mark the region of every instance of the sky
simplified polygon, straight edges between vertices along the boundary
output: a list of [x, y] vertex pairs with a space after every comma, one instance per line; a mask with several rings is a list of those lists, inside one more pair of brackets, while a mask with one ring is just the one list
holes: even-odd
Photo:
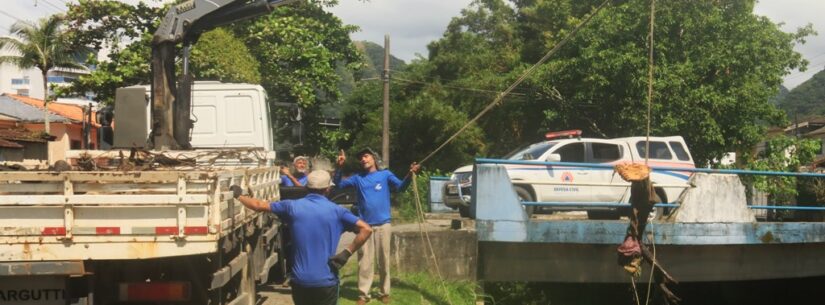
[[[408, 62], [418, 56], [427, 57], [427, 43], [440, 38], [451, 18], [459, 15], [461, 10], [469, 4], [472, 0], [340, 0], [339, 6], [329, 9], [346, 23], [359, 26], [361, 30], [351, 36], [353, 40], [366, 40], [383, 44], [385, 34], [390, 35], [390, 48], [392, 54]], [[806, 72], [794, 71], [785, 78], [785, 87], [792, 88], [803, 82], [825, 67], [825, 18], [817, 18], [817, 14], [825, 11], [825, 0], [762, 0], [756, 5], [755, 14], [766, 16], [777, 23], [784, 23], [782, 30], [791, 31], [810, 22], [820, 35], [808, 38], [807, 43], [796, 48], [810, 63]], [[32, 20], [65, 10], [65, 4], [77, 0], [3, 0], [3, 5], [0, 9], [0, 33], [8, 33], [8, 29], [17, 19]], [[133, 4], [139, 0], [125, 0]]]

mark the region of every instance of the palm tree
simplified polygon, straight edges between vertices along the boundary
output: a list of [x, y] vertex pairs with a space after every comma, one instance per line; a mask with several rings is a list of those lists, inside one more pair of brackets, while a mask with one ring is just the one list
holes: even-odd
[[0, 63], [10, 63], [22, 69], [37, 67], [41, 72], [44, 89], [44, 100], [45, 116], [44, 121], [46, 134], [50, 133], [48, 110], [47, 106], [49, 101], [47, 73], [54, 68], [86, 69], [78, 63], [75, 56], [78, 52], [71, 42], [63, 27], [63, 18], [60, 14], [39, 19], [36, 23], [25, 21], [19, 21], [13, 24], [10, 29], [11, 36], [0, 37], [0, 50], [10, 51], [13, 55], [0, 56]]

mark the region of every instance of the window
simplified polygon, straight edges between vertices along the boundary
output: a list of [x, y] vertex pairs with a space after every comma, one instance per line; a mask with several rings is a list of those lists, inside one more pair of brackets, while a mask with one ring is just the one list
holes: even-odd
[[517, 150], [505, 156], [505, 159], [512, 160], [535, 160], [539, 158], [548, 150], [556, 144], [554, 143], [548, 143], [544, 142], [530, 145]]
[[563, 146], [554, 152], [561, 156], [561, 162], [584, 162], [584, 143], [573, 143]]
[[619, 159], [622, 157], [622, 153], [621, 146], [615, 144], [601, 143], [591, 143], [591, 146], [593, 158], [593, 162], [598, 163], [605, 163], [614, 161]]
[[[650, 157], [652, 159], [657, 159], [668, 160], [672, 159], [672, 155], [666, 143], [657, 141], [653, 141], [655, 142], [650, 142], [650, 149], [652, 153]], [[646, 141], [641, 141], [635, 144], [641, 158], [647, 158], [646, 147]]]
[[690, 161], [690, 157], [680, 142], [673, 141], [669, 142], [669, 143], [678, 160], [685, 161]]

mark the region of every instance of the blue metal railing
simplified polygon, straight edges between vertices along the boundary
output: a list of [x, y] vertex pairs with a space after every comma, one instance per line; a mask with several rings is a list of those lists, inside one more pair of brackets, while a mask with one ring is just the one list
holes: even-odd
[[[651, 170], [655, 172], [668, 171], [676, 171], [697, 173], [726, 174], [749, 175], [774, 176], [808, 177], [821, 178], [825, 178], [825, 174], [771, 171], [763, 171], [732, 169], [714, 169], [650, 166]], [[614, 169], [615, 165], [572, 162], [556, 162], [536, 161], [508, 160], [484, 158], [476, 158], [475, 164], [499, 164], [522, 165], [547, 166], [584, 167], [591, 168]], [[603, 202], [521, 202], [526, 206], [549, 207], [584, 208], [599, 207], [610, 208], [629, 207], [629, 203]], [[800, 206], [798, 203], [797, 206], [747, 206], [751, 209], [778, 210], [821, 211], [825, 211], [825, 207], [809, 206]], [[672, 202], [656, 204], [655, 207], [670, 208], [679, 207], [679, 204]]]
[[[753, 175], [772, 176], [783, 176], [810, 177], [825, 178], [825, 174], [811, 173], [802, 173], [771, 171], [763, 171], [732, 169], [717, 169], [695, 168], [672, 167], [650, 166], [651, 170], [656, 171], [671, 171], [694, 172], [702, 173], [725, 174]], [[477, 158], [475, 164], [501, 164], [524, 165], [566, 166], [569, 167], [583, 167], [596, 168], [613, 169], [614, 165], [588, 163], [568, 162], [555, 162], [533, 161], [511, 160], [506, 160], [483, 158]]]

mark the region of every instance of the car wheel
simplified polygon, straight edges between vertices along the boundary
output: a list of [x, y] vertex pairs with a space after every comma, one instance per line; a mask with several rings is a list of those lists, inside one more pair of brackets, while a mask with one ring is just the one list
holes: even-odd
[[[521, 186], [513, 186], [513, 189], [517, 196], [520, 202], [524, 202], [526, 201], [531, 202], [535, 201], [531, 192], [528, 191], [525, 187]], [[536, 207], [534, 206], [522, 206], [528, 218], [532, 217]]]

